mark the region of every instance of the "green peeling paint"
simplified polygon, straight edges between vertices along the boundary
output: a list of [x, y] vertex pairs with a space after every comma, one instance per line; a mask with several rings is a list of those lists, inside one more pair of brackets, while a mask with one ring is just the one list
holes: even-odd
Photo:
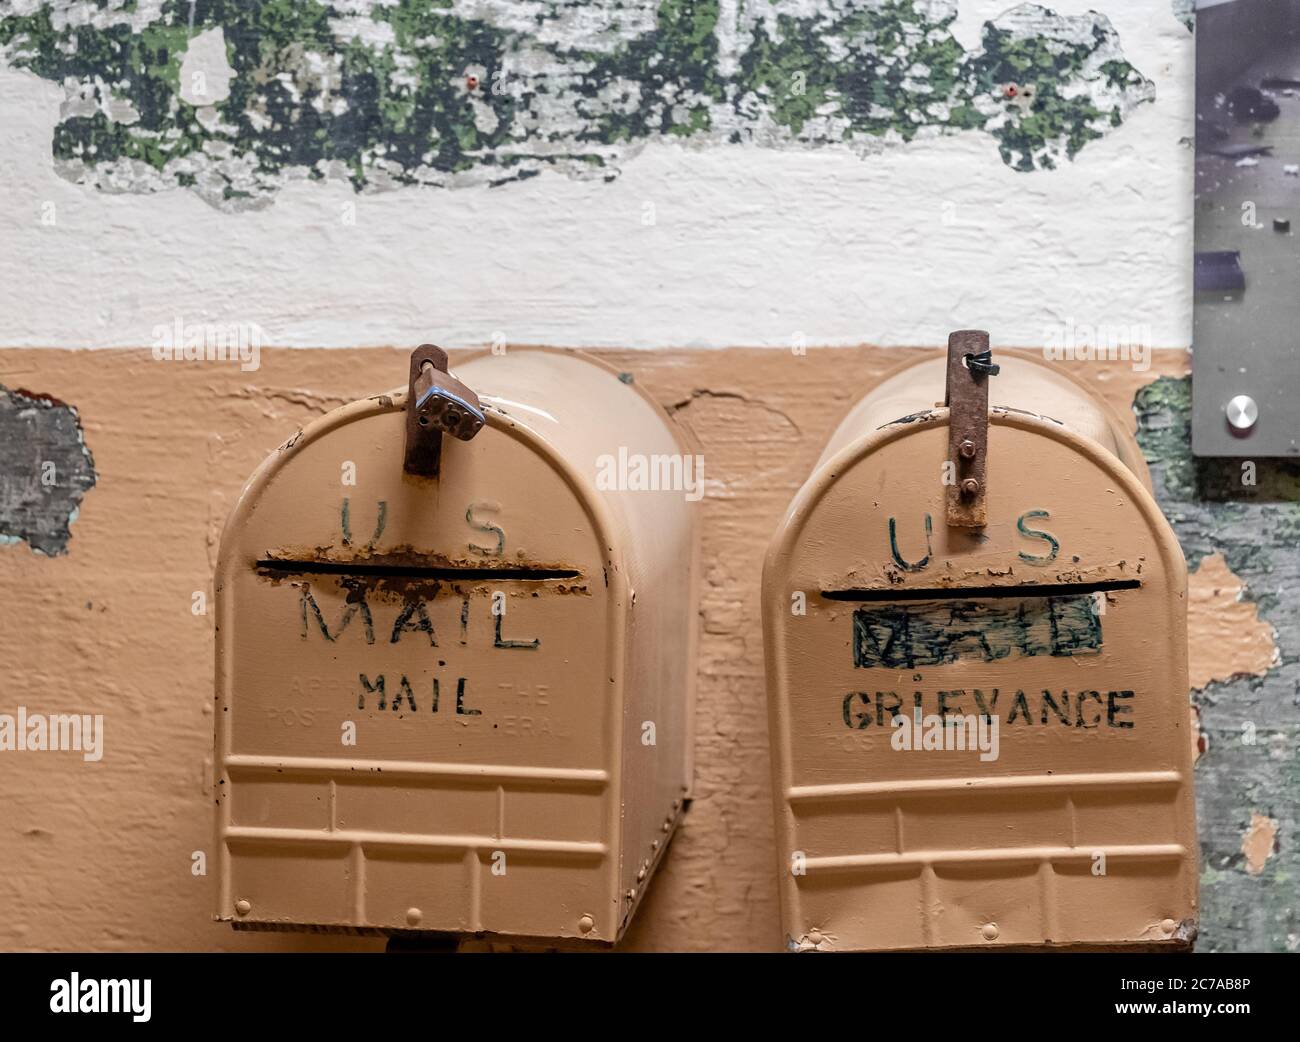
[[[1244, 676], [1213, 683], [1193, 693], [1208, 746], [1197, 765], [1197, 795], [1202, 864], [1200, 951], [1294, 951], [1300, 948], [1300, 918], [1294, 881], [1300, 868], [1300, 849], [1295, 842], [1300, 803], [1300, 602], [1294, 592], [1300, 588], [1300, 461], [1197, 459], [1191, 455], [1191, 379], [1161, 378], [1139, 392], [1134, 404], [1139, 423], [1138, 440], [1149, 462], [1156, 496], [1180, 540], [1190, 568], [1195, 569], [1207, 554], [1221, 553], [1275, 633], [1281, 660], [1262, 677]], [[1259, 876], [1248, 874], [1240, 845], [1255, 812], [1279, 821], [1277, 845]]]
[[[409, 185], [501, 184], [554, 168], [578, 177], [612, 178], [640, 146], [655, 139], [702, 147], [739, 143], [792, 150], [836, 146], [864, 155], [922, 137], [960, 133], [988, 134], [1004, 162], [1020, 172], [1053, 168], [1122, 123], [1131, 108], [1153, 98], [1154, 86], [1123, 58], [1114, 29], [1102, 15], [1065, 16], [1024, 4], [985, 25], [980, 49], [968, 53], [951, 33], [956, 0], [743, 0], [726, 8], [717, 0], [613, 0], [576, 5], [566, 0], [416, 0], [339, 4], [308, 0], [56, 0], [36, 5], [0, 1], [0, 58], [63, 86], [76, 101], [54, 130], [52, 155], [63, 177], [113, 191], [154, 191], [182, 185], [226, 210], [266, 205], [289, 178], [347, 178], [359, 192]], [[232, 78], [228, 96], [197, 107], [183, 100], [182, 65], [192, 38], [219, 28]], [[1032, 86], [1032, 101], [1006, 88]]]

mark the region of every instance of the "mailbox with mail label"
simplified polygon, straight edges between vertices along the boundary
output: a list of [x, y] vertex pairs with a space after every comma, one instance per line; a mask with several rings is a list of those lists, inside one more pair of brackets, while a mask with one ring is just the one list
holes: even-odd
[[526, 349], [477, 356], [449, 375], [440, 350], [413, 357], [408, 389], [354, 402], [297, 431], [251, 478], [224, 531], [217, 574], [216, 768], [220, 864], [219, 917], [241, 927], [416, 931], [553, 943], [612, 944], [625, 929], [690, 797], [698, 490], [667, 475], [701, 480], [698, 463], [663, 410], [629, 378], [575, 353]]
[[951, 358], [915, 363], [877, 386], [850, 411], [787, 512], [765, 562], [763, 598], [783, 935], [792, 951], [1134, 945], [1185, 949], [1195, 936], [1197, 865], [1186, 653], [1186, 566], [1174, 534], [1153, 499], [1143, 458], [1120, 416], [1054, 368], [1022, 358], [992, 362], [957, 336]]

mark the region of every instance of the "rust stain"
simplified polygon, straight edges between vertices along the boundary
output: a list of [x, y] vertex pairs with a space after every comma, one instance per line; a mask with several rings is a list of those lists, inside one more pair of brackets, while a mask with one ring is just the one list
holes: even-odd
[[1269, 857], [1275, 852], [1278, 827], [1278, 822], [1274, 819], [1256, 812], [1252, 812], [1251, 822], [1242, 840], [1241, 851], [1245, 858], [1247, 871], [1253, 877], [1261, 874]]
[[1244, 674], [1260, 676], [1279, 663], [1279, 655], [1272, 626], [1258, 617], [1258, 605], [1243, 598], [1244, 584], [1228, 567], [1223, 556], [1217, 553], [1202, 558], [1198, 569], [1189, 575], [1189, 682], [1192, 689], [1201, 689], [1214, 680], [1227, 680]]
[[[1140, 559], [1135, 568], [1131, 570], [1127, 561], [1087, 568], [1073, 567], [1045, 576], [1023, 570], [1018, 577], [1014, 565], [1001, 568], [987, 566], [957, 570], [952, 561], [944, 561], [945, 572], [926, 578], [924, 586], [958, 591], [969, 586], [1006, 586], [1033, 592], [1034, 587], [1075, 584], [1083, 585], [1116, 581], [1136, 580], [1143, 570]], [[891, 566], [885, 566], [879, 570], [883, 580], [873, 578], [863, 569], [853, 569], [834, 580], [823, 583], [823, 589], [854, 588], [864, 590], [883, 590], [896, 588], [909, 583], [907, 574]]]
[[[435, 599], [446, 587], [458, 595], [483, 592], [504, 582], [528, 582], [528, 586], [509, 591], [511, 596], [537, 595], [541, 591], [555, 595], [591, 595], [584, 576], [573, 565], [534, 562], [521, 555], [503, 562], [457, 558], [404, 545], [379, 551], [369, 548], [341, 553], [333, 545], [308, 548], [284, 548], [270, 552], [255, 565], [258, 575], [276, 585], [287, 580], [297, 582], [311, 575], [319, 583], [331, 583], [346, 594], [350, 604], [369, 591], [405, 600], [412, 598]], [[355, 574], [343, 570], [351, 567], [358, 569]]]

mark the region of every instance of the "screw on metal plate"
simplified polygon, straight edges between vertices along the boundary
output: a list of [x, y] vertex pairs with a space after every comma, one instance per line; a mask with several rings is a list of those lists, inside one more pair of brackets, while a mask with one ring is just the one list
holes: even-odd
[[406, 415], [406, 438], [404, 468], [407, 473], [425, 477], [437, 477], [440, 472], [442, 434], [449, 434], [461, 440], [471, 440], [487, 422], [478, 396], [464, 384], [447, 373], [448, 359], [445, 351], [433, 344], [422, 344], [411, 354]]
[[1224, 409], [1230, 429], [1235, 435], [1243, 436], [1249, 433], [1255, 426], [1259, 417], [1259, 410], [1257, 402], [1250, 396], [1245, 394], [1238, 394], [1229, 401]]
[[955, 468], [954, 480], [948, 489], [947, 522], [950, 526], [976, 528], [985, 527], [987, 515], [988, 378], [1001, 370], [992, 360], [988, 332], [976, 330], [959, 330], [949, 335], [945, 403], [949, 408], [949, 459]]

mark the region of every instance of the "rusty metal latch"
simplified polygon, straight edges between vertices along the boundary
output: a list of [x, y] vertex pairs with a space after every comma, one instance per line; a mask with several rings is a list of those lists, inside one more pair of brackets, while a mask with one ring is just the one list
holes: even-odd
[[448, 356], [444, 350], [432, 344], [422, 344], [411, 354], [406, 413], [406, 435], [404, 469], [407, 473], [424, 477], [437, 477], [440, 472], [442, 434], [449, 434], [461, 440], [470, 441], [484, 426], [486, 419], [478, 396], [467, 386], [448, 373]]
[[960, 330], [949, 334], [945, 402], [949, 409], [949, 457], [954, 469], [947, 497], [947, 522], [951, 527], [984, 528], [987, 519], [988, 377], [998, 374], [1000, 367], [992, 362], [988, 332], [979, 330]]

